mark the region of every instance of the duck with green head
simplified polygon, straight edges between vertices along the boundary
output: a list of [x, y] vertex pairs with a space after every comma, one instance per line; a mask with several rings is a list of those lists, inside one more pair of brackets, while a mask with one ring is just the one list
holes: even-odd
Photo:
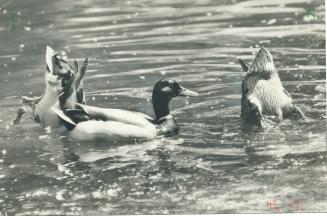
[[302, 112], [297, 106], [293, 104], [291, 95], [289, 93], [283, 86], [273, 61], [273, 57], [267, 49], [261, 48], [255, 57], [251, 65], [240, 59], [239, 60], [243, 70], [247, 73], [242, 83], [241, 117], [248, 123], [251, 123], [264, 128], [264, 121], [266, 116], [273, 116], [277, 117], [277, 121], [279, 122], [286, 118], [293, 116], [300, 118], [304, 118], [304, 114]]
[[124, 141], [138, 139], [150, 139], [159, 136], [176, 134], [178, 131], [178, 126], [175, 120], [169, 110], [169, 103], [172, 98], [179, 96], [196, 96], [198, 94], [183, 87], [175, 81], [171, 80], [160, 80], [154, 86], [152, 94], [152, 101], [155, 114], [155, 119], [152, 118], [142, 113], [119, 109], [102, 108], [98, 107], [76, 104], [76, 109], [65, 108], [61, 110], [53, 107], [53, 111], [56, 113], [68, 130], [71, 138], [80, 141], [92, 141], [97, 140], [116, 141]]

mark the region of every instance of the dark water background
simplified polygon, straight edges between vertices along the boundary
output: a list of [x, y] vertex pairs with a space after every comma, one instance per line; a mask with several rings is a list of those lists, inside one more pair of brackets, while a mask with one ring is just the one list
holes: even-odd
[[[79, 215], [196, 213], [287, 212], [327, 211], [326, 140], [326, 90], [324, 2], [316, 0], [310, 3], [317, 20], [305, 20], [308, 2], [301, 0], [264, 0], [250, 1], [228, 0], [217, 1], [209, 0], [122, 0], [61, 0], [55, 1], [13, 0], [0, 15], [0, 213], [11, 215]], [[88, 104], [106, 107], [123, 108], [152, 114], [151, 91], [153, 84], [161, 78], [171, 78], [181, 82], [184, 86], [201, 93], [200, 97], [184, 99], [173, 99], [171, 108], [182, 130], [178, 136], [133, 144], [89, 143], [80, 144], [63, 140], [43, 129], [31, 120], [31, 115], [26, 115], [21, 125], [13, 127], [12, 122], [20, 105], [20, 95], [41, 95], [44, 87], [45, 45], [49, 45], [71, 60], [89, 57], [90, 63], [85, 83]], [[295, 102], [308, 117], [307, 121], [286, 121], [264, 133], [241, 132], [239, 117], [240, 113], [241, 82], [244, 76], [237, 62], [237, 56], [250, 60], [261, 45], [271, 50], [282, 81], [293, 97]]]

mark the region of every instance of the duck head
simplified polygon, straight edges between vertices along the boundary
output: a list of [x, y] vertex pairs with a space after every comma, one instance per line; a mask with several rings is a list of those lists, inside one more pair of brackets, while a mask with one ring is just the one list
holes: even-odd
[[199, 94], [193, 91], [187, 89], [183, 87], [175, 81], [173, 80], [159, 80], [155, 85], [153, 89], [152, 97], [152, 101], [154, 110], [156, 116], [156, 120], [157, 120], [165, 116], [169, 115], [169, 103], [172, 98], [179, 96], [195, 96], [199, 95]]
[[[272, 55], [270, 53], [266, 48], [262, 47], [258, 52], [255, 57], [251, 65], [248, 70], [249, 73], [252, 73], [260, 75], [264, 77], [269, 77], [273, 74], [277, 73], [277, 71], [274, 64]], [[242, 67], [244, 68], [245, 67], [241, 64]]]

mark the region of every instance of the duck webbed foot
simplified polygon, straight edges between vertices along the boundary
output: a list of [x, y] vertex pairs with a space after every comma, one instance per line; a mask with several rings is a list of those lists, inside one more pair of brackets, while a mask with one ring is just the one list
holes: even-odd
[[22, 107], [19, 108], [17, 112], [17, 115], [14, 121], [13, 122], [14, 125], [20, 124], [22, 118], [24, 114], [30, 110], [34, 110], [35, 107], [37, 103], [41, 100], [42, 96], [38, 96], [32, 97], [22, 96]]
[[19, 109], [17, 113], [17, 115], [14, 121], [13, 122], [14, 125], [16, 125], [20, 124], [21, 119], [24, 114], [26, 113], [28, 108], [24, 106], [20, 108]]

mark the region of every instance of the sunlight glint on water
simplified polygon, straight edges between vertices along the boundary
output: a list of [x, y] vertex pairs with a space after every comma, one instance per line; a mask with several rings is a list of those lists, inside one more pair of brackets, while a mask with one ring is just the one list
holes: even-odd
[[[47, 215], [78, 214], [95, 215], [120, 214], [215, 213], [276, 212], [266, 205], [275, 198], [282, 212], [326, 211], [326, 204], [326, 159], [326, 90], [324, 5], [316, 3], [314, 10], [319, 19], [305, 22], [307, 0], [261, 1], [160, 0], [156, 1], [139, 0], [135, 1], [102, 0], [66, 1], [45, 1], [28, 0], [12, 2], [6, 10], [19, 12], [16, 31], [9, 31], [7, 27], [8, 15], [0, 14], [0, 70], [2, 77], [0, 81], [0, 163], [0, 208], [2, 213], [21, 215]], [[89, 68], [84, 85], [88, 104], [106, 107], [130, 109], [152, 115], [151, 92], [154, 83], [161, 78], [170, 78], [181, 82], [184, 86], [200, 93], [200, 98], [174, 99], [171, 104], [171, 109], [180, 126], [180, 134], [174, 137], [133, 144], [91, 143], [77, 143], [46, 132], [27, 115], [18, 127], [11, 124], [19, 107], [21, 95], [41, 95], [44, 87], [43, 72], [45, 65], [44, 56], [46, 44], [67, 55], [69, 61], [89, 58]], [[284, 85], [308, 118], [297, 122], [286, 120], [280, 125], [269, 129], [266, 133], [242, 131], [240, 118], [241, 82], [245, 74], [238, 64], [237, 58], [250, 60], [261, 45], [270, 49]], [[303, 204], [304, 209], [296, 209], [294, 203]]]

